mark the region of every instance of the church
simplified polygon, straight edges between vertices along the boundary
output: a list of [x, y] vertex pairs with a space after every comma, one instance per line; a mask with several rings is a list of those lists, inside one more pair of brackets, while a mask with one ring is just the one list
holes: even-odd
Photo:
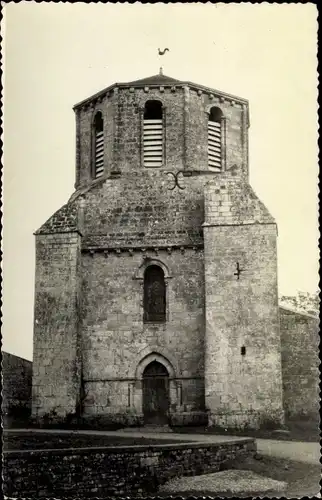
[[116, 83], [75, 105], [76, 131], [75, 190], [68, 201], [36, 231], [36, 261], [32, 414], [38, 420], [51, 413], [62, 419], [78, 412], [85, 419], [126, 426], [159, 425], [214, 425], [227, 428], [257, 428], [267, 421], [282, 426], [284, 418], [281, 340], [277, 277], [277, 226], [275, 220], [249, 184], [248, 133], [250, 122], [248, 100], [198, 84], [165, 76], [161, 70], [157, 75], [126, 83]]

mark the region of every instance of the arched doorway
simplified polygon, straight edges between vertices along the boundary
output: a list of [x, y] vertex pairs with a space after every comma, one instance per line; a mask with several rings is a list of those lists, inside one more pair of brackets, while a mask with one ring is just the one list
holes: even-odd
[[163, 425], [168, 423], [169, 393], [169, 374], [164, 365], [156, 361], [153, 361], [147, 365], [143, 373], [143, 407], [144, 423], [147, 424]]

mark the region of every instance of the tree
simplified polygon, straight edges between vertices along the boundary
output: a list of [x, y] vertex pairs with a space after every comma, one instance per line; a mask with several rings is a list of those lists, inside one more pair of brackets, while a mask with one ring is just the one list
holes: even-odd
[[320, 302], [319, 291], [312, 293], [298, 291], [296, 296], [280, 296], [280, 304], [283, 306], [290, 307], [298, 311], [317, 316], [319, 315]]

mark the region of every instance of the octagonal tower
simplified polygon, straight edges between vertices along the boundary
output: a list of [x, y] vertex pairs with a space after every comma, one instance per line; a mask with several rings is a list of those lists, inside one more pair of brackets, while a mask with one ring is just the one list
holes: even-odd
[[[106, 178], [117, 172], [122, 174], [140, 172], [146, 166], [169, 170], [191, 169], [221, 171], [233, 171], [244, 178], [248, 179], [248, 101], [189, 82], [183, 82], [160, 74], [133, 82], [115, 84], [75, 106], [77, 133], [76, 189], [88, 185], [94, 181], [95, 175], [93, 169], [95, 150], [94, 139], [95, 118], [99, 113], [103, 122], [104, 150], [104, 172], [102, 176]], [[162, 146], [162, 164], [144, 164], [144, 154], [147, 146], [144, 128], [148, 126], [148, 120], [161, 120]], [[212, 131], [211, 125], [219, 123], [221, 157], [219, 165], [214, 163], [211, 168], [211, 157], [208, 146], [208, 136], [215, 135], [216, 129]], [[152, 103], [159, 104], [159, 110], [150, 108]], [[213, 147], [217, 145], [216, 140]]]

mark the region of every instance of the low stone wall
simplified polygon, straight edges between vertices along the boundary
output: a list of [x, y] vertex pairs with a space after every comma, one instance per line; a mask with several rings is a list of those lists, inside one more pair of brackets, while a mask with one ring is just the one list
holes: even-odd
[[31, 497], [35, 498], [52, 497], [105, 497], [119, 495], [153, 494], [157, 492], [158, 485], [174, 477], [187, 476], [217, 471], [223, 468], [226, 461], [240, 456], [253, 455], [256, 451], [255, 440], [246, 438], [242, 440], [234, 440], [222, 443], [183, 443], [164, 445], [100, 448], [24, 451], [4, 452], [4, 484], [3, 489], [4, 495], [11, 497]]

